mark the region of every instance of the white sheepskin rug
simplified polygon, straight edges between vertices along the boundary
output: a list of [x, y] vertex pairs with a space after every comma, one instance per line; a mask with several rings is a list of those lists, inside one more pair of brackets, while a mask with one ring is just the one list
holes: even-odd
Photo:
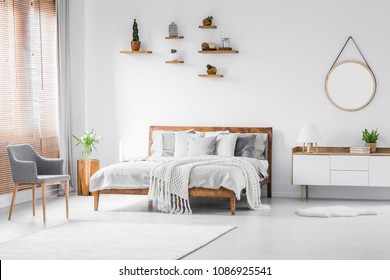
[[355, 217], [361, 215], [377, 215], [378, 213], [372, 210], [364, 209], [360, 209], [344, 206], [331, 206], [327, 207], [313, 207], [304, 209], [300, 209], [295, 212], [297, 215], [307, 217], [319, 217], [323, 218], [338, 217]]

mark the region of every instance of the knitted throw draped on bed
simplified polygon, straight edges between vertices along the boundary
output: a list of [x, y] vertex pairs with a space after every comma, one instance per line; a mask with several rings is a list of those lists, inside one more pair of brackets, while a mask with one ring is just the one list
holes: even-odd
[[196, 157], [177, 159], [165, 162], [155, 167], [151, 171], [151, 179], [149, 192], [149, 196], [153, 201], [157, 203], [157, 209], [165, 213], [190, 214], [192, 213], [189, 202], [188, 188], [191, 169], [198, 166], [210, 165], [235, 166], [241, 169], [246, 182], [247, 199], [250, 208], [254, 210], [269, 210], [270, 206], [261, 204], [261, 195], [260, 178], [254, 166], [250, 163], [242, 159], [232, 158], [226, 158], [211, 156]]

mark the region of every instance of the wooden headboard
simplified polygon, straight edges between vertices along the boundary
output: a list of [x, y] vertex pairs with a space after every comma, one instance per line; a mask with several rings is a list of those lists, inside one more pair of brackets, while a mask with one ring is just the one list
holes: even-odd
[[204, 132], [223, 131], [228, 130], [232, 133], [264, 133], [268, 134], [267, 144], [266, 151], [266, 158], [269, 164], [269, 171], [268, 169], [269, 177], [267, 180], [268, 187], [267, 190], [267, 196], [271, 198], [271, 181], [272, 175], [271, 177], [272, 171], [272, 146], [273, 132], [272, 127], [211, 127], [189, 126], [150, 126], [149, 133], [149, 139], [148, 152], [149, 156], [151, 155], [152, 137], [153, 131], [159, 130], [166, 131], [177, 131], [190, 130], [192, 129], [196, 131]]

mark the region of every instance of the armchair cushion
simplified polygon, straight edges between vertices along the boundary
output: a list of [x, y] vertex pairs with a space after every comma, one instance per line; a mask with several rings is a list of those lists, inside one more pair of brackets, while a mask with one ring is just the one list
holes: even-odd
[[37, 182], [40, 183], [47, 183], [59, 181], [69, 180], [70, 178], [70, 176], [68, 175], [38, 175], [37, 178]]
[[64, 174], [63, 165], [64, 167], [64, 160], [60, 158], [58, 159], [52, 159], [46, 158], [39, 156], [36, 161], [37, 165], [38, 176], [39, 175], [60, 175]]

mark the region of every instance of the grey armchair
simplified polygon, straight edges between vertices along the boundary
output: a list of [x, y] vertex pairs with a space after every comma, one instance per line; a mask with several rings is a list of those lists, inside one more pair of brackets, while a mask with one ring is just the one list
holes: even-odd
[[35, 216], [36, 200], [36, 187], [40, 186], [42, 190], [43, 221], [46, 222], [46, 186], [51, 185], [64, 184], [65, 188], [66, 204], [66, 218], [68, 218], [69, 206], [69, 183], [70, 175], [64, 174], [63, 167], [64, 163], [63, 159], [53, 159], [45, 158], [36, 153], [34, 149], [29, 144], [20, 144], [18, 145], [8, 145], [7, 148], [14, 185], [12, 200], [9, 215], [9, 220], [11, 219], [16, 196], [19, 186], [24, 185], [32, 185], [33, 216]]

